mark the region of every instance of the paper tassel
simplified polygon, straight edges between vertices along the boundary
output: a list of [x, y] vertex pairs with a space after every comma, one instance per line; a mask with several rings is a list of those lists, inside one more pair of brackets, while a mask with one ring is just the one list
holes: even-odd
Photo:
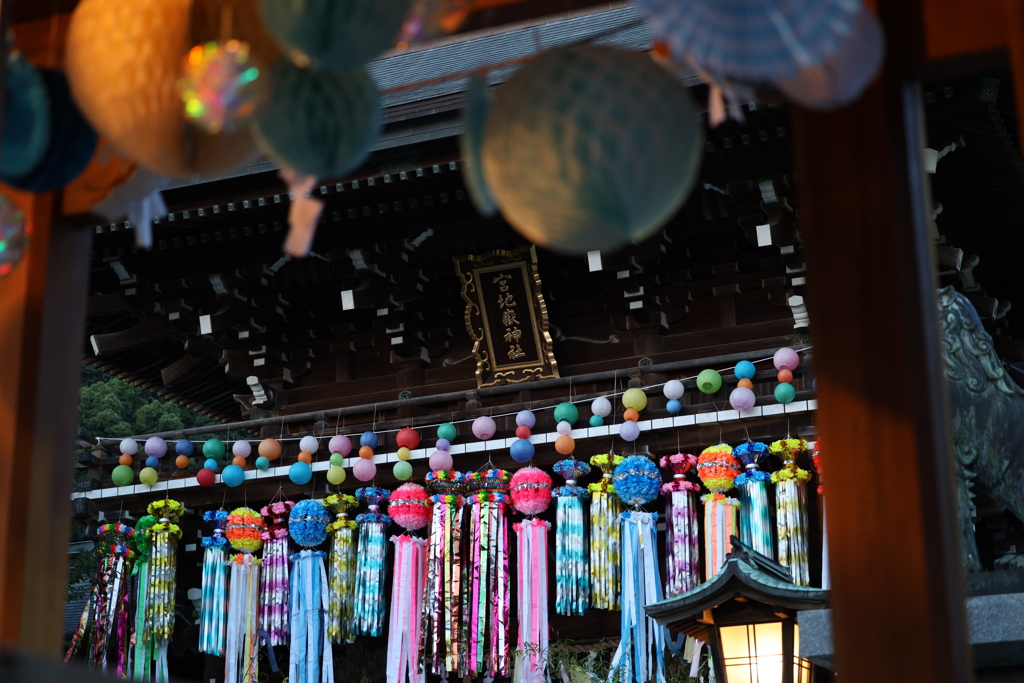
[[184, 509], [180, 502], [167, 499], [149, 504], [148, 512], [160, 520], [147, 531], [151, 546], [147, 608], [147, 627], [153, 644], [155, 665], [155, 680], [159, 683], [167, 683], [168, 676], [167, 649], [174, 629], [176, 577], [177, 543], [181, 535], [181, 529], [176, 523]]
[[797, 585], [806, 586], [810, 584], [808, 545], [808, 521], [806, 497], [806, 483], [811, 477], [811, 473], [797, 466], [796, 459], [807, 451], [807, 443], [802, 439], [787, 438], [772, 443], [769, 451], [783, 459], [783, 468], [773, 473], [770, 478], [776, 485], [776, 502], [778, 549], [778, 562], [789, 568], [793, 582]]
[[518, 614], [519, 632], [515, 681], [519, 683], [542, 683], [547, 680], [546, 671], [549, 639], [548, 616], [548, 591], [547, 542], [549, 523], [533, 518], [514, 525], [518, 542]]
[[508, 623], [510, 596], [508, 565], [508, 528], [505, 512], [509, 502], [508, 490], [510, 475], [506, 470], [495, 469], [471, 474], [467, 478], [471, 493], [470, 546], [467, 563], [470, 573], [470, 600], [467, 614], [469, 625], [468, 669], [472, 677], [487, 675], [491, 678], [508, 675], [509, 654]]
[[552, 468], [566, 479], [566, 485], [554, 489], [551, 495], [556, 498], [556, 613], [567, 616], [583, 616], [588, 609], [590, 596], [589, 549], [587, 543], [587, 532], [582, 502], [590, 496], [586, 489], [576, 485], [578, 478], [589, 473], [590, 467], [584, 462], [568, 459], [556, 463]]
[[705, 580], [710, 580], [720, 571], [731, 548], [730, 538], [738, 533], [738, 512], [739, 502], [735, 499], [727, 497], [722, 494], [707, 494], [702, 499], [705, 504], [704, 522], [705, 544]]
[[388, 641], [386, 679], [388, 683], [422, 683], [426, 678], [420, 667], [421, 639], [421, 614], [423, 609], [424, 585], [426, 574], [426, 540], [406, 535], [391, 538], [395, 545], [395, 554]]
[[204, 653], [223, 657], [225, 644], [227, 615], [227, 579], [228, 569], [225, 549], [228, 544], [224, 531], [228, 516], [227, 510], [205, 512], [204, 520], [213, 525], [213, 535], [202, 538], [202, 544], [205, 549], [203, 566], [199, 650]]
[[686, 474], [697, 466], [697, 458], [691, 454], [678, 453], [661, 457], [660, 466], [673, 474], [673, 480], [660, 488], [668, 502], [666, 512], [666, 571], [665, 592], [668, 597], [673, 597], [694, 588], [700, 583], [699, 564], [699, 533], [696, 508], [696, 494], [700, 485], [686, 479]]
[[262, 508], [259, 513], [266, 519], [266, 530], [262, 532], [263, 552], [260, 568], [259, 627], [266, 635], [268, 646], [275, 647], [287, 644], [289, 640], [289, 619], [287, 606], [289, 601], [289, 576], [288, 515], [296, 503], [285, 500], [272, 503]]
[[356, 497], [368, 503], [369, 511], [356, 517], [359, 528], [355, 596], [355, 634], [367, 636], [381, 636], [386, 609], [384, 587], [386, 577], [387, 527], [392, 522], [389, 516], [379, 513], [379, 503], [389, 499], [389, 491], [374, 487], [365, 487], [357, 490]]
[[260, 560], [249, 553], [240, 553], [231, 558], [230, 595], [225, 654], [225, 683], [253, 683], [258, 680], [258, 662], [259, 640], [258, 632], [259, 614], [259, 584]]
[[468, 600], [468, 576], [462, 561], [464, 513], [466, 482], [461, 471], [439, 470], [427, 474], [426, 480], [433, 506], [427, 549], [427, 570], [423, 616], [423, 630], [424, 667], [432, 674], [444, 676], [448, 673], [462, 677], [468, 675], [467, 644], [468, 633], [462, 603]]
[[327, 553], [306, 549], [292, 556], [294, 566], [291, 575], [291, 586], [289, 683], [333, 683], [334, 678], [332, 653], [327, 638], [328, 583], [324, 559]]
[[612, 479], [614, 468], [623, 461], [621, 456], [608, 454], [592, 456], [590, 464], [601, 468], [603, 472], [602, 481], [588, 486], [592, 498], [590, 510], [590, 606], [595, 609], [618, 610], [620, 606], [620, 529], [617, 518], [622, 511], [622, 503], [615, 494]]
[[611, 662], [612, 677], [623, 683], [646, 683], [650, 681], [666, 683], [664, 653], [666, 643], [666, 630], [645, 614], [645, 606], [660, 601], [662, 597], [657, 551], [657, 514], [651, 513], [630, 511], [620, 514], [622, 529], [622, 595], [621, 640]]
[[353, 642], [355, 637], [353, 627], [356, 566], [356, 538], [358, 526], [355, 521], [348, 519], [347, 511], [356, 507], [358, 503], [354, 496], [343, 494], [336, 494], [327, 497], [323, 502], [336, 516], [335, 521], [328, 526], [328, 532], [331, 538], [331, 548], [328, 562], [329, 592], [328, 615], [328, 638], [331, 643]]
[[90, 665], [106, 669], [112, 664], [118, 677], [126, 676], [130, 642], [129, 621], [131, 590], [131, 568], [134, 555], [133, 529], [120, 523], [103, 525], [98, 529], [97, 547], [101, 560], [94, 576], [90, 594], [64, 661], [68, 661], [80, 648], [88, 646], [86, 651]]

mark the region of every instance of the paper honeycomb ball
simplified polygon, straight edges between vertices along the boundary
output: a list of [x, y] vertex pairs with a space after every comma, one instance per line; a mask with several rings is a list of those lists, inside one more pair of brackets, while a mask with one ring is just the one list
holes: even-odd
[[319, 441], [316, 437], [309, 435], [302, 437], [299, 444], [300, 451], [312, 454], [316, 453], [319, 447]]
[[523, 463], [529, 462], [533, 457], [535, 452], [535, 448], [533, 443], [527, 439], [516, 439], [510, 448], [510, 455], [516, 462]]
[[131, 455], [135, 455], [138, 450], [138, 443], [134, 439], [126, 438], [120, 442], [120, 450], [122, 454]]
[[396, 452], [396, 456], [399, 460], [404, 461], [408, 461], [412, 457], [412, 453], [408, 447], [403, 446], [398, 448]]
[[532, 411], [528, 410], [521, 410], [516, 416], [516, 422], [517, 426], [525, 427], [528, 429], [532, 429], [536, 424], [536, 417]]
[[306, 485], [312, 478], [312, 469], [308, 463], [299, 461], [292, 464], [289, 469], [289, 479], [294, 483], [298, 485]]
[[227, 523], [225, 527], [225, 535], [233, 548], [242, 552], [253, 553], [257, 552], [263, 545], [262, 534], [266, 529], [266, 525], [262, 515], [255, 510], [245, 507], [235, 509], [229, 514]]
[[628, 442], [634, 441], [639, 437], [640, 431], [639, 425], [634, 421], [626, 421], [621, 424], [619, 434], [622, 439]]
[[244, 471], [241, 467], [232, 464], [225, 467], [221, 474], [222, 482], [228, 486], [233, 488], [241, 485], [245, 480], [245, 475]]
[[232, 444], [232, 454], [237, 457], [248, 458], [252, 450], [251, 446], [248, 441], [237, 441]]
[[403, 481], [407, 480], [412, 476], [413, 470], [412, 465], [406, 461], [400, 460], [394, 463], [392, 472], [396, 479]]
[[305, 547], [314, 547], [323, 543], [327, 537], [327, 526], [331, 521], [328, 511], [321, 500], [301, 500], [293, 507], [289, 515], [288, 526], [289, 535], [296, 544]]
[[756, 374], [756, 368], [752, 362], [745, 360], [743, 360], [738, 362], [734, 368], [734, 374], [737, 379], [741, 380], [743, 379], [752, 380]]
[[703, 450], [698, 458], [697, 468], [699, 477], [708, 489], [715, 493], [722, 493], [734, 487], [734, 480], [741, 470], [739, 462], [732, 452], [732, 448], [724, 443], [711, 446]]
[[222, 440], [216, 438], [212, 438], [204, 442], [202, 451], [204, 456], [207, 458], [222, 459], [226, 452], [226, 447]]
[[282, 453], [282, 446], [276, 439], [270, 438], [262, 440], [258, 447], [258, 455], [263, 457], [270, 461], [274, 461], [280, 457]]
[[347, 69], [361, 65], [390, 47], [399, 33], [410, 6], [410, 0], [259, 0], [267, 28], [297, 63], [307, 62], [323, 69]]
[[329, 440], [329, 449], [332, 454], [337, 453], [346, 458], [351, 453], [352, 447], [351, 441], [346, 435], [336, 435]]
[[612, 404], [606, 397], [600, 397], [591, 402], [591, 412], [595, 415], [602, 417], [608, 417], [612, 411]]
[[514, 508], [525, 515], [536, 515], [546, 511], [551, 501], [552, 478], [547, 473], [537, 467], [526, 467], [515, 472], [512, 476], [510, 482], [510, 495]]
[[619, 498], [628, 505], [643, 505], [656, 499], [662, 483], [661, 475], [655, 462], [644, 456], [630, 456], [625, 458], [614, 468], [613, 481], [615, 491]]
[[261, 456], [256, 459], [255, 464], [257, 469], [261, 471], [266, 471], [270, 465], [270, 461], [265, 457]]
[[624, 392], [622, 399], [622, 403], [625, 408], [635, 410], [639, 412], [646, 408], [648, 400], [646, 393], [642, 390], [638, 388], [631, 388]]
[[131, 455], [123, 454], [119, 458], [119, 465], [126, 466], [131, 466], [133, 463], [133, 459]]
[[179, 439], [175, 445], [175, 454], [183, 456], [191, 456], [194, 452], [194, 445], [189, 439]]
[[315, 71], [298, 67], [282, 57], [272, 65], [269, 71], [271, 94], [267, 103], [255, 117], [255, 129], [261, 145], [269, 155], [299, 173], [319, 177], [342, 176], [360, 166], [369, 155], [381, 126], [382, 116], [380, 92], [364, 67], [338, 73]]
[[358, 480], [366, 482], [372, 480], [376, 475], [376, 465], [371, 459], [357, 459], [352, 468], [353, 474]]
[[555, 451], [562, 455], [570, 455], [574, 450], [575, 446], [575, 442], [571, 436], [567, 435], [560, 435], [555, 442]]
[[722, 387], [722, 377], [718, 372], [712, 369], [705, 369], [698, 374], [697, 381], [697, 387], [702, 393], [709, 394], [714, 394]]
[[796, 393], [795, 389], [792, 384], [786, 383], [779, 383], [774, 390], [774, 396], [779, 403], [786, 404], [790, 403], [795, 399]]
[[147, 440], [145, 446], [145, 452], [147, 456], [162, 458], [167, 452], [167, 446], [165, 440], [160, 437], [153, 436]]
[[756, 396], [751, 389], [743, 387], [737, 387], [730, 393], [729, 400], [731, 407], [740, 412], [746, 412], [752, 409], [756, 402]]
[[486, 121], [482, 158], [486, 183], [507, 221], [530, 241], [561, 253], [582, 254], [592, 250], [609, 250], [650, 237], [680, 208], [696, 178], [703, 150], [699, 118], [686, 90], [676, 78], [645, 56], [606, 46], [573, 46], [546, 52], [527, 63], [499, 89]]
[[472, 431], [475, 437], [481, 440], [487, 440], [493, 437], [496, 432], [497, 427], [493, 419], [488, 416], [480, 416], [475, 419], [472, 424]]
[[113, 470], [111, 474], [111, 481], [117, 486], [127, 486], [133, 483], [135, 476], [134, 472], [130, 466], [122, 465], [118, 465]]
[[572, 425], [576, 423], [579, 417], [579, 412], [577, 407], [571, 402], [564, 402], [557, 405], [554, 410], [554, 418], [556, 422], [560, 422], [564, 421]]
[[782, 347], [774, 354], [773, 361], [774, 365], [777, 370], [786, 370], [793, 371], [799, 366], [800, 362], [799, 354], [792, 347]]
[[438, 426], [436, 434], [438, 439], [443, 439], [448, 441], [449, 443], [454, 441], [457, 437], [458, 432], [456, 426], [451, 423], [445, 423]]
[[157, 470], [151, 467], [146, 467], [141, 470], [139, 474], [139, 481], [146, 486], [153, 486], [157, 483], [159, 476]]
[[326, 477], [329, 483], [333, 485], [341, 485], [347, 478], [344, 467], [336, 465], [332, 465], [327, 471]]
[[371, 431], [365, 431], [360, 437], [360, 447], [368, 447], [375, 450], [379, 444], [379, 438], [377, 434]]
[[430, 468], [435, 471], [444, 470], [451, 470], [453, 463], [452, 457], [448, 451], [440, 450], [436, 450], [430, 455], [428, 460]]
[[417, 431], [414, 429], [406, 427], [400, 430], [396, 435], [395, 441], [398, 446], [408, 449], [414, 449], [418, 447], [420, 442], [420, 437]]
[[198, 471], [196, 478], [199, 485], [205, 487], [211, 487], [216, 481], [216, 475], [214, 471], [206, 468], [203, 468]]
[[413, 483], [407, 483], [401, 485], [392, 492], [388, 501], [387, 513], [395, 523], [408, 530], [414, 530], [424, 528], [429, 523], [432, 513], [432, 507], [427, 492], [423, 486]]

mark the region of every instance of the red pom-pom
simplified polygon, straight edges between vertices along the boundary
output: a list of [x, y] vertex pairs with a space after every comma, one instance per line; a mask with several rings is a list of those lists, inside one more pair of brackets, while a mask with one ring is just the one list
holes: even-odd
[[403, 428], [396, 434], [396, 444], [400, 447], [408, 448], [411, 450], [417, 448], [420, 442], [420, 437], [417, 431], [411, 428]]
[[197, 474], [197, 480], [200, 485], [206, 487], [212, 486], [215, 482], [216, 475], [214, 471], [207, 468], [202, 468]]
[[527, 439], [531, 436], [531, 432], [530, 428], [524, 425], [520, 425], [522, 426], [518, 426], [515, 432], [517, 438], [523, 439]]
[[547, 473], [540, 469], [533, 467], [526, 467], [514, 473], [510, 482], [510, 493], [513, 505], [519, 512], [528, 515], [536, 515], [546, 510], [551, 500], [552, 479]]
[[413, 530], [425, 527], [429, 522], [432, 515], [432, 508], [426, 491], [423, 486], [413, 483], [407, 483], [398, 487], [390, 496], [387, 512], [396, 523], [408, 530]]

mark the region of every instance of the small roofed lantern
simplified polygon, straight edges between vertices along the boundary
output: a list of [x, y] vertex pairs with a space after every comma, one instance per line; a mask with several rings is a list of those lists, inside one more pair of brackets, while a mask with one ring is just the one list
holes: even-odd
[[659, 624], [669, 628], [673, 636], [683, 633], [708, 643], [716, 678], [719, 683], [812, 683], [812, 663], [799, 657], [798, 611], [826, 608], [829, 590], [793, 585], [787, 568], [758, 553], [732, 536], [732, 548], [721, 570], [711, 580], [673, 598], [649, 605], [644, 609]]

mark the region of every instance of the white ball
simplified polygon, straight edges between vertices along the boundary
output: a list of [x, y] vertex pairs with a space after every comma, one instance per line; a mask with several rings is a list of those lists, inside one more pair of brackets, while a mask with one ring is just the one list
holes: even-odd
[[121, 453], [127, 455], [135, 455], [138, 450], [138, 444], [133, 438], [126, 438], [121, 441], [120, 446]]
[[247, 441], [237, 441], [232, 444], [232, 455], [239, 457], [248, 458], [252, 451], [251, 444]]
[[318, 450], [319, 444], [318, 440], [313, 436], [306, 435], [300, 441], [300, 450], [312, 454]]
[[556, 427], [556, 431], [561, 435], [568, 435], [572, 432], [572, 427], [570, 423], [563, 420], [558, 423]]
[[591, 407], [591, 412], [602, 417], [606, 417], [611, 414], [612, 408], [611, 402], [606, 397], [599, 397], [592, 402]]
[[663, 393], [666, 398], [672, 400], [677, 400], [683, 396], [684, 392], [684, 385], [678, 380], [669, 380], [663, 387]]

